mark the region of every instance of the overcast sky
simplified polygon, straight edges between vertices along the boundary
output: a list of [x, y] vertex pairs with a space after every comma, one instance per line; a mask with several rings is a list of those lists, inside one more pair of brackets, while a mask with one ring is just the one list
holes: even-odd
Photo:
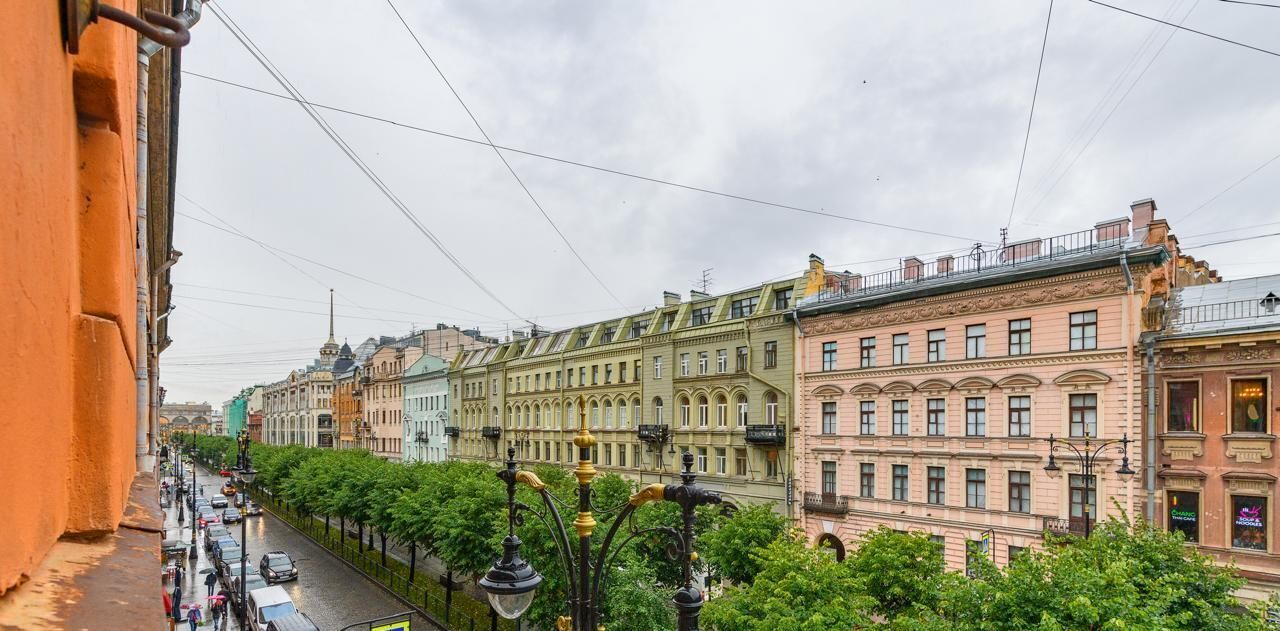
[[[509, 310], [477, 288], [354, 166], [297, 104], [189, 75], [183, 76], [175, 247], [185, 254], [173, 272], [176, 305], [161, 374], [170, 401], [207, 400], [217, 405], [246, 385], [277, 380], [313, 359], [327, 335], [327, 289], [337, 290], [337, 338], [353, 343], [446, 321], [501, 337], [529, 320], [550, 328], [594, 321], [659, 303], [664, 289], [686, 294], [707, 267], [717, 293], [800, 272], [812, 251], [839, 269], [868, 272], [894, 267], [899, 257], [970, 247], [975, 239], [995, 242], [1009, 215], [1049, 4], [1041, 1], [640, 2], [628, 1], [522, 2], [395, 0], [397, 7], [495, 144], [776, 203], [948, 235], [941, 236], [792, 211], [613, 175], [516, 153], [504, 156], [615, 299], [579, 263], [490, 148], [326, 110], [323, 116], [418, 218]], [[1082, 0], [1056, 0], [1021, 188], [1010, 230], [1010, 240], [1074, 232], [1128, 212], [1128, 203], [1151, 196], [1186, 245], [1280, 231], [1280, 159], [1257, 171], [1280, 152], [1280, 58], [1174, 29]], [[217, 0], [305, 98], [315, 102], [472, 139], [481, 135], [385, 1]], [[1115, 5], [1263, 48], [1280, 51], [1280, 10], [1211, 0], [1108, 0]], [[208, 10], [183, 53], [183, 69], [277, 93], [284, 92]], [[1280, 272], [1280, 237], [1190, 249], [1231, 279]], [[230, 230], [351, 275], [267, 250]]]

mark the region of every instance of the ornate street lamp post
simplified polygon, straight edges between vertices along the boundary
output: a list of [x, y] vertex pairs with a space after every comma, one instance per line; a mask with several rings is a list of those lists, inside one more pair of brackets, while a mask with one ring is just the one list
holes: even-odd
[[[640, 490], [620, 509], [593, 560], [590, 539], [597, 523], [593, 514], [591, 482], [595, 476], [591, 452], [597, 441], [588, 431], [584, 401], [579, 398], [580, 429], [573, 442], [580, 454], [574, 474], [578, 481], [578, 513], [571, 525], [577, 533], [577, 550], [557, 508], [563, 502], [548, 491], [542, 481], [533, 472], [517, 470], [514, 447], [509, 447], [506, 468], [497, 474], [506, 483], [509, 532], [503, 542], [503, 554], [480, 582], [495, 610], [506, 619], [519, 618], [530, 606], [543, 576], [518, 554], [521, 542], [515, 532], [516, 525], [523, 523], [523, 511], [532, 512], [547, 527], [556, 543], [568, 585], [568, 605], [572, 616], [559, 618], [558, 631], [596, 631], [604, 628], [599, 618], [605, 577], [618, 552], [610, 552], [615, 536], [638, 508], [651, 501], [671, 501], [681, 506], [682, 528], [661, 527], [627, 532], [618, 549], [641, 535], [659, 534], [671, 537], [682, 564], [682, 586], [671, 599], [677, 611], [679, 631], [696, 631], [703, 598], [700, 589], [693, 584], [691, 564], [698, 557], [693, 550], [695, 510], [698, 506], [721, 503], [720, 494], [697, 487], [692, 471], [693, 455], [687, 452], [683, 456], [684, 471], [681, 485], [651, 484]], [[544, 513], [515, 500], [516, 483], [522, 483], [538, 493], [546, 507]]]
[[195, 461], [196, 447], [196, 437], [194, 427], [191, 433], [191, 456], [192, 460], [191, 469], [191, 485], [188, 491], [188, 497], [190, 501], [191, 531], [191, 545], [189, 550], [188, 559], [193, 562], [198, 558], [197, 541], [198, 518], [195, 503], [197, 483], [196, 463]]
[[1091, 497], [1096, 501], [1094, 490], [1094, 466], [1099, 456], [1108, 451], [1113, 451], [1122, 456], [1121, 464], [1116, 473], [1127, 479], [1136, 473], [1130, 468], [1127, 447], [1131, 441], [1125, 432], [1122, 438], [1094, 443], [1091, 439], [1086, 437], [1078, 448], [1076, 444], [1066, 440], [1060, 441], [1051, 434], [1047, 440], [1049, 444], [1049, 458], [1044, 470], [1052, 478], [1057, 478], [1061, 470], [1056, 461], [1055, 455], [1060, 449], [1068, 457], [1074, 456], [1080, 468], [1084, 483], [1084, 495], [1081, 499], [1082, 510], [1084, 517], [1084, 537], [1089, 537], [1092, 529], [1091, 525], [1093, 518]]
[[[238, 437], [238, 456], [237, 469], [238, 485], [244, 494], [244, 501], [241, 506], [242, 513], [248, 509], [249, 499], [249, 489], [256, 477], [257, 473], [252, 466], [249, 447], [251, 439], [246, 428], [242, 429]], [[241, 514], [241, 538], [240, 542], [242, 553], [240, 568], [240, 583], [239, 614], [241, 621], [247, 621], [246, 580], [246, 568], [248, 560], [247, 545], [247, 515]]]

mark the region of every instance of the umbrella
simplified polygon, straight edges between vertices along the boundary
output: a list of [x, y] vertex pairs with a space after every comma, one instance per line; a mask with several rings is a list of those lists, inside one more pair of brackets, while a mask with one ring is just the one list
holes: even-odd
[[200, 570], [199, 570], [198, 574], [202, 575], [212, 573], [216, 571], [214, 568], [205, 568]]
[[202, 606], [198, 604], [183, 604], [185, 605], [181, 605], [181, 609], [200, 609]]
[[226, 596], [220, 594], [207, 597], [207, 600], [212, 601], [219, 601], [226, 600]]

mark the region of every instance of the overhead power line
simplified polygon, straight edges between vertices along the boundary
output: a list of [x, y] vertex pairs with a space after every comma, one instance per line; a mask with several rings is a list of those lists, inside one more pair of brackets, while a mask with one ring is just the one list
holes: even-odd
[[487, 145], [491, 148], [532, 203], [587, 272], [608, 295], [620, 306], [625, 308], [622, 302], [586, 261], [543, 207], [494, 143], [483, 127], [416, 34], [395, 6], [392, 0], [387, 0], [387, 3], [400, 22], [472, 121], [476, 128], [484, 138]]
[[1182, 249], [1200, 248], [1204, 247], [1220, 245], [1271, 237], [1280, 236], [1280, 232], [1275, 232], [1266, 234], [1249, 236], [1211, 242], [1183, 245]]
[[[880, 227], [961, 240], [969, 242], [980, 241], [987, 244], [991, 241], [972, 237], [945, 233], [907, 226], [887, 223], [783, 203], [769, 201], [740, 194], [725, 192], [666, 179], [615, 169], [496, 143], [492, 146], [500, 150], [618, 176], [699, 193], [790, 211]], [[484, 141], [334, 106], [314, 102], [187, 70], [181, 70], [184, 74], [228, 86], [324, 110], [336, 112], [409, 130], [462, 142], [484, 146], [490, 145]]]
[[1222, 2], [1263, 7], [1280, 9], [1280, 5], [1258, 2], [1254, 2], [1243, 0], [1219, 0]]
[[[175, 294], [174, 297], [183, 300], [194, 300], [206, 302], [239, 306], [258, 309], [321, 316], [328, 317], [329, 313], [255, 304]], [[391, 319], [343, 314], [335, 314], [335, 317], [402, 324], [413, 324], [412, 320]]]
[[1088, 0], [1089, 2], [1144, 19], [1160, 23], [1216, 40], [1252, 50], [1273, 56], [1280, 57], [1280, 52], [1265, 49], [1241, 42], [1194, 29], [1119, 7], [1096, 0]]
[[366, 177], [396, 208], [438, 251], [479, 289], [517, 319], [525, 319], [474, 275], [412, 211], [323, 117], [318, 110], [309, 106], [304, 96], [283, 74], [256, 45], [220, 4], [209, 3], [209, 7], [214, 15], [280, 86], [286, 90], [329, 138]]
[[1034, 114], [1038, 93], [1038, 88], [1041, 76], [1053, 10], [1054, 0], [1050, 0], [1039, 59], [1030, 108], [1019, 165], [1009, 212], [1006, 223], [1006, 229], [1010, 226], [1015, 210], [1028, 146], [1034, 118]]
[[1280, 159], [1280, 153], [1267, 160], [1247, 174], [1217, 193], [1195, 208], [1178, 218], [1176, 221], [1180, 221], [1189, 217], [1212, 203], [1222, 196], [1253, 176], [1274, 162]]

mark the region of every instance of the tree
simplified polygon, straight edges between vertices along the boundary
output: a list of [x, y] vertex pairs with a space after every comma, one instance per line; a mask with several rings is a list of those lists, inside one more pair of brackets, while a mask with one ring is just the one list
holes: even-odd
[[730, 517], [720, 519], [717, 528], [708, 529], [697, 543], [699, 554], [704, 557], [713, 572], [735, 583], [750, 583], [760, 570], [760, 562], [756, 552], [784, 534], [787, 529], [787, 520], [775, 512], [770, 504], [762, 503], [743, 507]]
[[869, 595], [877, 601], [876, 613], [891, 618], [913, 607], [920, 606], [931, 608], [936, 604], [939, 590], [938, 579], [945, 573], [945, 562], [939, 545], [929, 539], [928, 533], [900, 533], [883, 526], [866, 534], [858, 547], [845, 561], [855, 573], [863, 578]]
[[720, 631], [842, 631], [871, 626], [869, 613], [878, 603], [866, 594], [865, 585], [849, 565], [839, 562], [826, 551], [808, 548], [797, 537], [782, 537], [758, 552], [760, 569], [752, 583], [729, 587], [721, 597], [709, 600], [703, 611], [702, 620], [708, 629]]

